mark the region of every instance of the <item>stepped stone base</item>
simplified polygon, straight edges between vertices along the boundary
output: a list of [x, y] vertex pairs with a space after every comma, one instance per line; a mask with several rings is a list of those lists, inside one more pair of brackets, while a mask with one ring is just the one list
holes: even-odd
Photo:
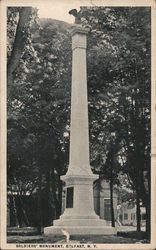
[[80, 226], [76, 227], [72, 226], [65, 227], [57, 226], [52, 226], [44, 228], [44, 234], [47, 235], [64, 235], [63, 231], [65, 231], [69, 233], [69, 235], [116, 235], [117, 233], [115, 228], [109, 227], [101, 227], [93, 226], [95, 227], [87, 226]]
[[54, 226], [52, 226], [44, 228], [44, 234], [47, 235], [64, 235], [64, 231], [65, 231], [71, 235], [116, 235], [117, 233], [116, 229], [112, 227], [108, 226], [107, 226], [105, 221], [100, 219], [93, 219], [89, 220], [83, 219], [68, 219], [66, 220], [55, 220], [54, 222]]

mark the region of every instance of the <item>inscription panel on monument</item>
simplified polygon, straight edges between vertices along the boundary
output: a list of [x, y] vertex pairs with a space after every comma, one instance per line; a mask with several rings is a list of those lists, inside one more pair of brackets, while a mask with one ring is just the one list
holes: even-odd
[[66, 208], [73, 208], [73, 199], [74, 191], [74, 187], [70, 187], [66, 189]]

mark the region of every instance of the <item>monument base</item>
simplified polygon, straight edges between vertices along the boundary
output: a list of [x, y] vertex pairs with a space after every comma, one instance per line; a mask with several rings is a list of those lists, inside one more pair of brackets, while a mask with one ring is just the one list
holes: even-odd
[[64, 235], [63, 231], [64, 232], [65, 231], [71, 235], [116, 235], [117, 233], [116, 229], [112, 227], [104, 226], [105, 227], [89, 226], [76, 226], [78, 227], [72, 226], [65, 227], [57, 226], [52, 226], [44, 228], [44, 234], [47, 235]]
[[116, 235], [117, 233], [116, 229], [114, 227], [108, 226], [106, 225], [106, 221], [99, 219], [92, 219], [88, 220], [84, 219], [71, 219], [63, 220], [59, 219], [61, 220], [55, 220], [54, 222], [54, 226], [51, 226], [44, 228], [44, 234], [47, 235], [64, 235], [65, 230], [69, 235]]
[[77, 226], [79, 227], [71, 226], [66, 227], [56, 226], [52, 226], [44, 228], [44, 235], [64, 235], [65, 230], [70, 235], [116, 235], [117, 233], [116, 229], [112, 227], [104, 226], [106, 227], [86, 226]]
[[64, 231], [65, 232], [70, 235], [116, 235], [117, 233], [115, 228], [108, 225], [107, 221], [100, 219], [98, 215], [95, 213], [93, 205], [94, 204], [93, 197], [93, 180], [97, 179], [97, 175], [90, 174], [81, 176], [77, 175], [67, 175], [60, 177], [66, 184], [66, 189], [73, 187], [72, 200], [72, 204], [70, 208], [67, 208], [68, 206], [67, 202], [68, 198], [68, 194], [66, 190], [66, 208], [64, 212], [58, 220], [54, 220], [53, 226], [45, 227], [44, 232], [45, 235], [64, 235]]

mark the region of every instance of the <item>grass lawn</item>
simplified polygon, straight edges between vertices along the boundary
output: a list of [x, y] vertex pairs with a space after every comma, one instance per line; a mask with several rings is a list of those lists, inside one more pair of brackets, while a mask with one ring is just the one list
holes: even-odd
[[[74, 244], [78, 243], [83, 244], [91, 244], [96, 243], [94, 244], [103, 243], [122, 243], [126, 244], [126, 243], [130, 244], [139, 243], [150, 243], [146, 240], [145, 236], [145, 232], [138, 232], [130, 230], [124, 231], [123, 232], [123, 228], [120, 232], [118, 228], [118, 232], [116, 236], [110, 235], [96, 235], [92, 236], [88, 235], [70, 236], [70, 244]], [[38, 243], [42, 244], [55, 243], [62, 244], [67, 243], [66, 240], [65, 236], [53, 236], [37, 235], [37, 232], [35, 228], [10, 228], [8, 231], [7, 242], [10, 243], [28, 243], [26, 244], [33, 243]]]

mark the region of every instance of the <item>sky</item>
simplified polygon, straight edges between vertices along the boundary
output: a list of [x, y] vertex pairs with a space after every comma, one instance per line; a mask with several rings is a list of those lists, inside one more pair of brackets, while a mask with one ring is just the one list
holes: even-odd
[[40, 18], [51, 18], [55, 19], [60, 20], [71, 23], [74, 23], [74, 18], [72, 15], [68, 14], [69, 11], [74, 8], [78, 10], [79, 12], [80, 6], [80, 1], [74, 0], [76, 1], [67, 0], [69, 1], [63, 0], [64, 1], [60, 0], [55, 1], [53, 0], [50, 2], [46, 3], [46, 0], [45, 2], [46, 4], [43, 3], [43, 1], [37, 6], [38, 12]]

